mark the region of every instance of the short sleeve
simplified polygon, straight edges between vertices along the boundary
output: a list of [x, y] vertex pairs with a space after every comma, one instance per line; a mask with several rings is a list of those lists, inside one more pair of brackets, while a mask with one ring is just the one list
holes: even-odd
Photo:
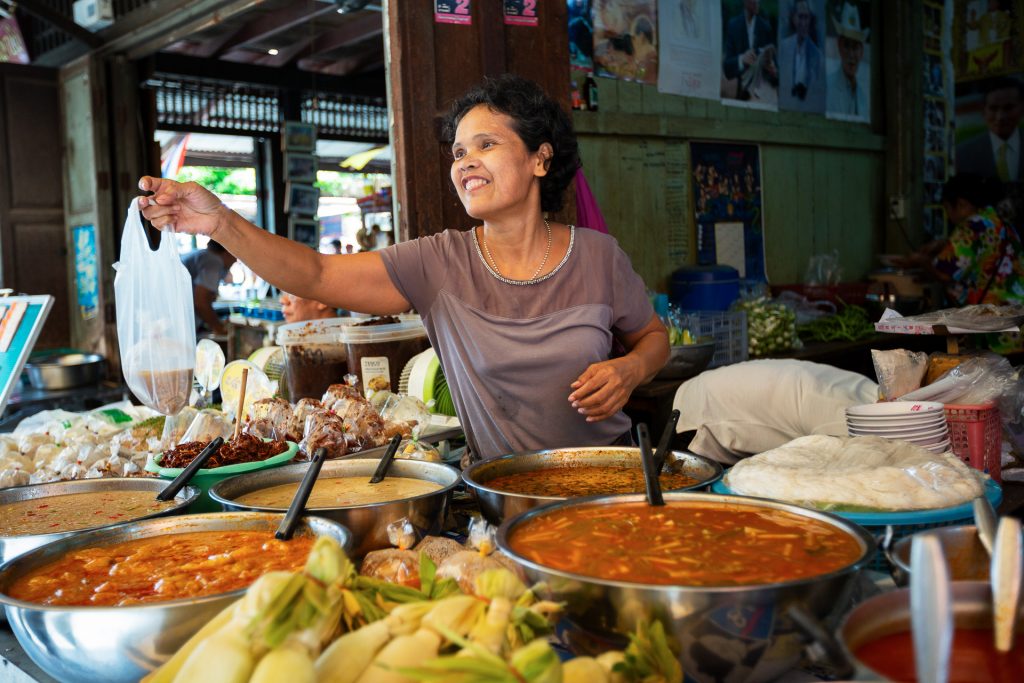
[[650, 320], [654, 312], [643, 280], [633, 268], [628, 256], [615, 242], [612, 259], [613, 295], [613, 329], [625, 334], [633, 333], [645, 326]]
[[421, 315], [427, 315], [444, 283], [452, 250], [453, 237], [448, 230], [436, 235], [397, 243], [378, 251], [393, 284]]
[[202, 287], [216, 294], [219, 289], [219, 284], [223, 277], [223, 262], [215, 255], [210, 254], [214, 259], [204, 258], [200, 260], [198, 269], [193, 280], [193, 285]]

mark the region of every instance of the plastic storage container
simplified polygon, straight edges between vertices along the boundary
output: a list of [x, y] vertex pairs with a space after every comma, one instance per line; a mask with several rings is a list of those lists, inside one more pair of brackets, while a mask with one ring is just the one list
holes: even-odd
[[290, 400], [294, 403], [303, 398], [320, 399], [330, 384], [343, 383], [343, 378], [349, 371], [347, 346], [339, 341], [339, 333], [358, 320], [351, 318], [333, 318], [285, 325], [278, 329], [277, 342], [284, 350], [285, 360], [285, 374]]
[[406, 316], [399, 323], [379, 325], [349, 325], [342, 328], [336, 338], [344, 346], [347, 359], [347, 372], [358, 376], [361, 388], [368, 394], [382, 390], [398, 391], [401, 373], [409, 360], [429, 347], [426, 331], [419, 316]]
[[967, 464], [990, 475], [997, 482], [1001, 482], [1001, 461], [1002, 433], [999, 409], [992, 403], [986, 404], [948, 404], [944, 405], [952, 451]]
[[670, 293], [671, 301], [684, 310], [726, 311], [733, 302], [739, 298], [740, 284], [739, 273], [734, 267], [723, 265], [711, 265], [707, 266], [689, 266], [678, 269], [671, 276]]

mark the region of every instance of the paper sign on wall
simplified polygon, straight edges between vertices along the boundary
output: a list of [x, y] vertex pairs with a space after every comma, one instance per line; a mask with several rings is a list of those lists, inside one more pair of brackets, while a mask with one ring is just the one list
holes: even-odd
[[538, 0], [505, 0], [504, 5], [504, 22], [506, 25], [529, 26], [538, 26], [539, 19], [537, 9]]
[[96, 235], [94, 225], [84, 225], [73, 228], [76, 288], [79, 311], [82, 319], [90, 319], [96, 316], [98, 308], [99, 275], [97, 260]]
[[468, 25], [472, 24], [471, 9], [471, 0], [435, 0], [435, 23], [442, 23]]

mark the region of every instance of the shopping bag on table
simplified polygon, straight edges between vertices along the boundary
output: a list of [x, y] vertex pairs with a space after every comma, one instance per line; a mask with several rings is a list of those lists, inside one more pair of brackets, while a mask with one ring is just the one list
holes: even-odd
[[187, 405], [192, 385], [196, 346], [192, 283], [187, 270], [180, 259], [173, 233], [161, 232], [159, 249], [150, 249], [135, 198], [130, 206], [122, 235], [120, 261], [114, 264], [116, 272], [114, 284], [117, 324], [122, 370], [129, 388], [143, 404], [166, 415], [173, 415]]

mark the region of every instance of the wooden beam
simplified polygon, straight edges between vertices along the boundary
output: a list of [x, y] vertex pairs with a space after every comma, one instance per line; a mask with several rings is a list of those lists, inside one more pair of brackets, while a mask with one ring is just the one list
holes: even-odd
[[336, 6], [332, 3], [296, 2], [277, 10], [270, 12], [247, 24], [228, 41], [220, 49], [215, 56], [249, 44], [256, 44], [266, 41], [271, 41], [274, 36], [299, 26], [303, 26], [316, 17], [336, 11]]
[[338, 28], [324, 33], [316, 37], [303, 56], [311, 56], [332, 51], [346, 46], [361, 42], [375, 36], [380, 36], [383, 31], [383, 15], [379, 12], [365, 12]]
[[97, 48], [103, 44], [103, 40], [97, 35], [81, 27], [68, 17], [60, 12], [44, 4], [39, 0], [19, 0], [18, 5], [21, 9], [56, 27], [73, 38], [92, 48]]

